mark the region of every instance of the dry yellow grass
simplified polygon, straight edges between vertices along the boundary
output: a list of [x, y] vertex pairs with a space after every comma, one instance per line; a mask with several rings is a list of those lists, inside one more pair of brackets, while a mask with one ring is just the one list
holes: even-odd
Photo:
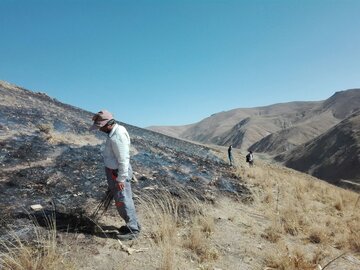
[[43, 229], [35, 225], [32, 227], [36, 239], [31, 241], [23, 239], [14, 232], [9, 232], [10, 239], [0, 241], [0, 268], [6, 270], [22, 270], [26, 269], [43, 270], [61, 270], [65, 269], [70, 270], [75, 269], [73, 264], [65, 255], [62, 248], [59, 248], [56, 237], [56, 230], [53, 223], [49, 221], [49, 229]]
[[[236, 251], [244, 257], [255, 258], [248, 264], [261, 264], [262, 269], [269, 267], [268, 269], [316, 269], [317, 265], [323, 266], [337, 256], [343, 253], [355, 255], [360, 252], [360, 215], [358, 209], [359, 205], [358, 201], [359, 195], [353, 192], [339, 189], [310, 176], [272, 164], [268, 164], [257, 161], [255, 166], [250, 168], [244, 163], [239, 162], [239, 168], [236, 174], [246, 181], [254, 196], [254, 203], [245, 206], [228, 198], [228, 203], [225, 208], [231, 208], [221, 216], [211, 215], [203, 209], [216, 208], [217, 204], [207, 205], [199, 201], [188, 192], [179, 188], [180, 192], [175, 197], [164, 187], [160, 187], [153, 192], [143, 191], [139, 197], [141, 217], [141, 221], [144, 226], [145, 238], [149, 240], [159, 258], [156, 262], [156, 269], [166, 270], [177, 269], [214, 269], [215, 265], [222, 269], [232, 269], [221, 266], [227, 253], [227, 244], [231, 245], [232, 252]], [[228, 242], [219, 241], [220, 237], [214, 240], [220, 229], [216, 227], [220, 221], [223, 230], [229, 229], [233, 230]], [[251, 242], [241, 243], [242, 238], [237, 238], [232, 243], [232, 235], [245, 234]], [[237, 249], [238, 245], [249, 245]], [[49, 257], [52, 261], [56, 261], [56, 257]], [[227, 236], [225, 231], [221, 236]], [[33, 254], [31, 250], [26, 254]], [[261, 242], [261, 247], [256, 246]], [[72, 269], [64, 267], [61, 269]]]
[[77, 135], [69, 132], [67, 133], [50, 132], [47, 136], [47, 139], [50, 143], [55, 144], [61, 144], [59, 143], [67, 144], [83, 146], [84, 145], [96, 145], [102, 142], [101, 141], [101, 140], [97, 138], [94, 134], [81, 134]]
[[[266, 255], [265, 266], [277, 269], [304, 269], [314, 267], [320, 261], [314, 259], [308, 245], [318, 245], [322, 247], [321, 257], [325, 254], [333, 254], [335, 246], [341, 252], [346, 252], [355, 256], [360, 253], [360, 215], [358, 199], [359, 195], [354, 192], [338, 188], [316, 178], [275, 164], [268, 164], [257, 160], [255, 167], [250, 167], [238, 157], [239, 162], [237, 172], [238, 176], [246, 181], [255, 196], [254, 207], [263, 213], [272, 222], [258, 234], [270, 243], [274, 243], [278, 246], [276, 250], [269, 248]], [[298, 249], [289, 251], [288, 247], [284, 244], [289, 238]], [[283, 256], [278, 256], [279, 248]]]
[[267, 227], [261, 235], [261, 237], [267, 240], [272, 243], [276, 243], [281, 239], [281, 235], [283, 231], [280, 224], [278, 223], [280, 223], [277, 219], [273, 219], [269, 227]]
[[209, 248], [204, 241], [214, 230], [214, 223], [212, 219], [205, 217], [201, 214], [202, 207], [200, 202], [192, 195], [186, 191], [180, 189], [180, 199], [171, 195], [165, 188], [152, 193], [142, 195], [140, 200], [144, 221], [150, 227], [146, 229], [150, 232], [150, 236], [156, 246], [160, 249], [161, 255], [161, 259], [159, 263], [159, 269], [168, 270], [176, 268], [177, 263], [176, 252], [184, 246], [191, 250], [199, 259], [200, 263], [208, 260], [212, 260], [218, 256], [216, 250]]
[[198, 222], [201, 228], [201, 231], [207, 235], [208, 236], [212, 233], [213, 233], [215, 229], [215, 226], [214, 219], [211, 217], [202, 216], [198, 218]]
[[148, 224], [149, 228], [147, 228], [154, 243], [159, 247], [161, 254], [161, 259], [159, 262], [159, 269], [164, 270], [172, 270], [176, 264], [176, 259], [175, 254], [176, 248], [179, 244], [178, 235], [179, 219], [181, 206], [179, 201], [172, 198], [171, 194], [165, 191], [157, 193], [159, 194], [150, 194], [142, 196], [140, 200], [141, 206], [144, 213], [144, 223]]
[[192, 251], [196, 255], [196, 259], [201, 263], [218, 260], [219, 256], [219, 251], [211, 244], [210, 237], [212, 233], [214, 233], [215, 226], [213, 218], [208, 217], [204, 217], [202, 214], [197, 216], [193, 217], [187, 229], [187, 233], [183, 236], [183, 246]]
[[319, 249], [314, 252], [311, 256], [306, 255], [303, 251], [297, 248], [291, 250], [285, 243], [281, 241], [275, 246], [273, 251], [266, 254], [264, 260], [267, 267], [266, 269], [292, 270], [299, 270], [297, 269], [306, 270], [313, 270], [320, 269], [316, 267], [318, 267], [327, 255], [326, 253]]
[[39, 124], [37, 127], [39, 131], [43, 134], [44, 138], [49, 142], [53, 144], [61, 144], [59, 143], [77, 145], [81, 146], [90, 144], [91, 145], [96, 145], [102, 142], [101, 141], [101, 140], [97, 138], [94, 134], [90, 133], [82, 134], [75, 134], [71, 132], [56, 132], [53, 127], [52, 124], [48, 123], [42, 123], [44, 124]]
[[325, 229], [324, 231], [323, 228], [324, 227], [317, 225], [315, 225], [315, 226], [311, 228], [308, 234], [308, 239], [311, 243], [316, 244], [318, 244], [326, 242], [329, 237], [326, 233]]

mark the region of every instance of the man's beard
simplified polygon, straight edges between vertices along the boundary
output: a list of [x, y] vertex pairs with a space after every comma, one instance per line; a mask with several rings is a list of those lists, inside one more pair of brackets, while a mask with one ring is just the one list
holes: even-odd
[[107, 131], [102, 130], [101, 131], [105, 133], [110, 134], [111, 130], [105, 130]]

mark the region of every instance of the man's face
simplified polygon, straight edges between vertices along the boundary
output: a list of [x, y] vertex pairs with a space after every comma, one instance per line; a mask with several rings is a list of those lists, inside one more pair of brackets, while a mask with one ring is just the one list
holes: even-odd
[[102, 127], [99, 129], [99, 130], [108, 134], [111, 132], [113, 126], [111, 125], [106, 125]]

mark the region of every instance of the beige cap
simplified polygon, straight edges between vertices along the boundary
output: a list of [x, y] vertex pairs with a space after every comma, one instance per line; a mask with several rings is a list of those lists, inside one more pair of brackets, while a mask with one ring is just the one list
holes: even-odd
[[113, 119], [113, 117], [111, 113], [109, 111], [105, 110], [101, 110], [93, 116], [92, 120], [94, 121], [93, 125], [90, 128], [90, 130], [100, 129], [102, 127], [106, 125], [109, 121]]

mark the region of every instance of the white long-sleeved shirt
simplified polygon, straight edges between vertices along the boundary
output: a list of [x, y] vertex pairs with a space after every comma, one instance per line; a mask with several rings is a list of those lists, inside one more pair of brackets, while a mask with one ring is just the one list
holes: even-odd
[[130, 158], [130, 138], [126, 128], [120, 125], [116, 124], [115, 125], [109, 134], [105, 144], [105, 147], [103, 153], [104, 160], [105, 166], [111, 169], [118, 169], [118, 173], [117, 182], [123, 182], [129, 177], [128, 173]]

